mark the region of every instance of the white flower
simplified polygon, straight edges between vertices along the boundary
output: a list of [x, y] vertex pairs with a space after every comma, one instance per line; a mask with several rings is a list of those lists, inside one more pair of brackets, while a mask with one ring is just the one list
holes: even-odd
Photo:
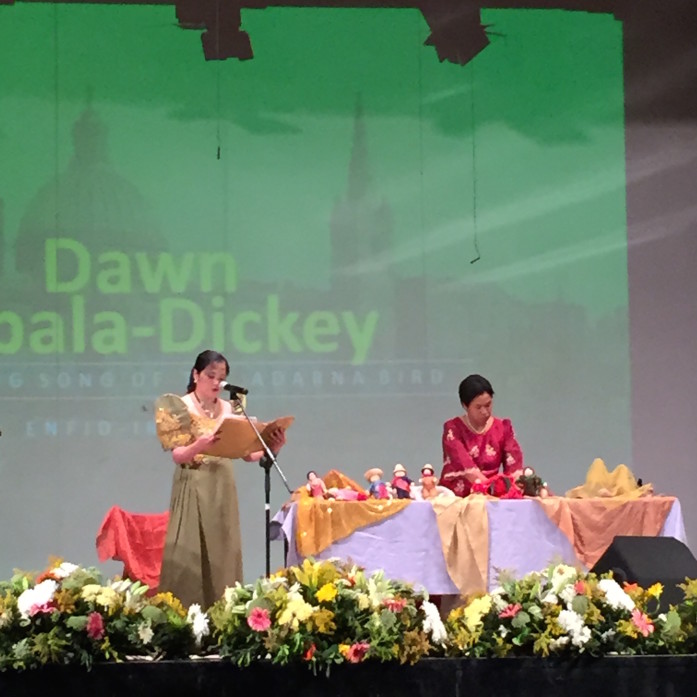
[[151, 641], [154, 634], [152, 630], [151, 626], [149, 622], [142, 622], [138, 627], [138, 635], [143, 645], [148, 645]]
[[590, 629], [584, 625], [583, 618], [576, 612], [569, 610], [562, 610], [559, 615], [558, 622], [570, 637], [572, 642], [576, 646], [581, 647], [590, 640], [591, 636]]
[[607, 603], [614, 609], [623, 609], [632, 612], [635, 608], [635, 603], [631, 598], [619, 585], [614, 579], [602, 579], [598, 582], [598, 586], [605, 594]]
[[51, 570], [51, 574], [59, 579], [64, 579], [78, 569], [78, 565], [68, 562], [64, 562]]
[[226, 609], [229, 610], [235, 605], [239, 603], [240, 592], [244, 590], [243, 586], [237, 581], [234, 586], [228, 586], [225, 588], [223, 596], [226, 604]]
[[192, 629], [197, 643], [200, 645], [203, 637], [209, 634], [209, 620], [207, 614], [202, 611], [199, 604], [192, 604], [189, 608], [187, 615], [187, 621], [192, 625]]
[[541, 599], [541, 602], [548, 604], [555, 605], [559, 603], [558, 598], [555, 594], [550, 591]]
[[119, 593], [125, 593], [130, 587], [134, 582], [128, 579], [121, 580], [115, 580], [110, 583], [110, 587], [114, 590]]
[[613, 629], [611, 628], [606, 631], [602, 633], [600, 639], [601, 637], [602, 642], [608, 642], [612, 639], [613, 639], [617, 632]]
[[561, 589], [577, 580], [578, 573], [575, 568], [564, 564], [558, 564], [553, 570], [551, 579], [552, 591], [555, 593], [559, 593]]
[[437, 607], [432, 603], [428, 601], [424, 601], [422, 605], [426, 616], [424, 620], [423, 627], [424, 631], [429, 633], [434, 644], [445, 645], [447, 638], [447, 633], [444, 625], [442, 621]]
[[500, 636], [505, 639], [508, 635], [509, 631], [507, 627], [503, 625], [500, 625], [498, 629]]
[[559, 597], [569, 608], [574, 598], [577, 594], [573, 584], [569, 584], [559, 592]]
[[506, 593], [505, 589], [501, 586], [496, 586], [490, 593], [492, 600], [494, 606], [497, 612], [500, 612], [508, 606], [509, 604], [508, 600], [503, 597]]
[[25, 619], [29, 617], [32, 613], [32, 609], [41, 607], [46, 605], [51, 601], [58, 586], [57, 582], [52, 579], [46, 579], [32, 588], [26, 590], [17, 598], [17, 606], [21, 616]]
[[549, 646], [551, 650], [555, 650], [563, 647], [567, 645], [570, 640], [570, 636], [561, 636], [551, 641]]
[[583, 626], [579, 632], [575, 633], [572, 637], [572, 644], [578, 647], [582, 647], [584, 645], [590, 640], [591, 636], [591, 631], [589, 627]]

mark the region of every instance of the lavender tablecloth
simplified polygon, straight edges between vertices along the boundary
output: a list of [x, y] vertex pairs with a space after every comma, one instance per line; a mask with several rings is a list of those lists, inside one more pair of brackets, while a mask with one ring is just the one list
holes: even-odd
[[[410, 582], [432, 594], [457, 594], [457, 589], [447, 573], [434, 509], [429, 502], [414, 501], [400, 512], [376, 524], [359, 529], [345, 539], [339, 540], [314, 557], [320, 559], [335, 557], [354, 561], [370, 572], [383, 569], [387, 577]], [[489, 524], [489, 552], [488, 579], [489, 589], [496, 587], [498, 571], [505, 569], [520, 577], [532, 571], [539, 570], [554, 562], [579, 563], [569, 540], [554, 524], [534, 500], [491, 500], [487, 505]], [[272, 539], [288, 541], [287, 564], [296, 564], [301, 561], [295, 545], [296, 503], [287, 510], [279, 512], [274, 516], [271, 527]], [[687, 542], [680, 503], [676, 499], [659, 534]]]

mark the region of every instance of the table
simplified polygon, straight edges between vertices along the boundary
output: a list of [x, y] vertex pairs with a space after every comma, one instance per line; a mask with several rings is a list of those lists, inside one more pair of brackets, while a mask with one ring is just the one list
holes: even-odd
[[[338, 540], [314, 556], [318, 559], [339, 558], [351, 560], [372, 572], [383, 569], [387, 577], [410, 582], [432, 594], [452, 595], [460, 593], [446, 567], [436, 515], [430, 502], [413, 501], [401, 511], [379, 522], [357, 530], [344, 539]], [[580, 561], [569, 538], [550, 518], [537, 500], [492, 500], [486, 503], [489, 533], [487, 582], [489, 591], [497, 585], [498, 571], [505, 569], [517, 577], [546, 568], [551, 563], [560, 562], [588, 567]], [[297, 502], [276, 514], [272, 522], [271, 538], [287, 540], [287, 564], [297, 564], [302, 560], [296, 549]], [[687, 542], [679, 499], [670, 497], [672, 501], [659, 535], [674, 537], [682, 542]], [[651, 506], [656, 502], [648, 497], [642, 505]], [[635, 534], [621, 531], [621, 521], [616, 534]], [[352, 505], [351, 501], [341, 505]]]

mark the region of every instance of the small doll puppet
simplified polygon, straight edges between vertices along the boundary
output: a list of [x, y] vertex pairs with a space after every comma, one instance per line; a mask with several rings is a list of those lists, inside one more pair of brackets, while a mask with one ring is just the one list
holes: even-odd
[[307, 474], [307, 482], [306, 486], [307, 490], [313, 498], [326, 498], [328, 494], [328, 491], [322, 479], [313, 471], [309, 471]]
[[386, 483], [382, 480], [383, 472], [380, 468], [371, 468], [365, 472], [364, 477], [369, 483], [368, 494], [370, 498], [381, 499], [391, 499], [392, 495]]
[[439, 493], [437, 488], [438, 480], [435, 475], [433, 467], [429, 464], [425, 464], [422, 468], [420, 481], [422, 486], [421, 493], [424, 500], [435, 498]]
[[535, 496], [544, 498], [550, 495], [547, 485], [535, 472], [533, 468], [528, 466], [524, 468], [521, 476], [516, 481], [524, 496]]
[[393, 470], [393, 478], [391, 482], [391, 488], [394, 496], [399, 499], [408, 499], [412, 498], [412, 480], [407, 475], [406, 470], [402, 464], [396, 464]]

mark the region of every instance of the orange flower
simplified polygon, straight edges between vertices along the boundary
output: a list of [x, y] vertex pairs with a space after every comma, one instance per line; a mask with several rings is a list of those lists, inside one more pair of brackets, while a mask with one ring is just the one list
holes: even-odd
[[314, 643], [312, 643], [308, 649], [306, 651], [303, 656], [304, 660], [308, 661], [312, 660], [313, 657], [316, 651], [316, 647]]

